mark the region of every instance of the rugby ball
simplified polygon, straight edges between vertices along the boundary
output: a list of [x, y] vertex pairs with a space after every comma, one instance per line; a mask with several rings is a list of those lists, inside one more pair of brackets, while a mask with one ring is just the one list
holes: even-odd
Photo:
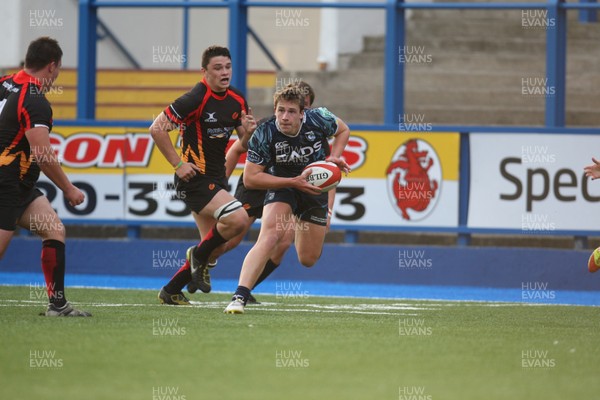
[[600, 268], [600, 247], [594, 250], [590, 256], [588, 262], [588, 268], [589, 272], [593, 273], [599, 270]]
[[307, 181], [313, 185], [319, 187], [322, 193], [327, 192], [337, 186], [341, 180], [341, 172], [339, 168], [335, 163], [324, 161], [318, 161], [310, 164], [305, 167], [304, 170], [311, 169], [310, 173], [307, 177]]

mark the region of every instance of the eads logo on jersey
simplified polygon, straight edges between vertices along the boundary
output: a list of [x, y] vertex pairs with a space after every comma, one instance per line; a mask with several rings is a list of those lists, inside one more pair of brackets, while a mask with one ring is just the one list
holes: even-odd
[[388, 193], [392, 204], [397, 212], [407, 221], [417, 221], [426, 218], [435, 207], [440, 197], [440, 187], [442, 179], [442, 170], [440, 160], [433, 147], [425, 141], [420, 139], [410, 139], [399, 147], [394, 154], [386, 172]]

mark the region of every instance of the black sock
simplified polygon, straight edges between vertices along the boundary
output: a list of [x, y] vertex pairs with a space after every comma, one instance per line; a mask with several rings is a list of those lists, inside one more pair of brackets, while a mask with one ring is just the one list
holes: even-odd
[[208, 260], [212, 251], [222, 244], [228, 241], [222, 237], [218, 231], [215, 224], [206, 236], [195, 249], [193, 255], [200, 264], [203, 265], [208, 263]]
[[49, 302], [58, 307], [62, 307], [66, 302], [64, 290], [65, 260], [65, 244], [56, 240], [49, 239], [42, 242], [42, 249], [41, 260], [42, 268], [45, 278]]
[[191, 272], [189, 262], [186, 261], [183, 266], [179, 269], [164, 288], [167, 293], [172, 294], [176, 294], [182, 292], [183, 287], [188, 284], [191, 280]]
[[243, 299], [245, 305], [250, 295], [250, 289], [246, 287], [242, 286], [238, 286], [234, 295], [232, 298], [232, 299], [236, 297], [237, 296], [241, 296]]
[[255, 288], [271, 274], [279, 265], [280, 264], [275, 264], [270, 258], [265, 265], [265, 266], [262, 272], [254, 286], [254, 288]]

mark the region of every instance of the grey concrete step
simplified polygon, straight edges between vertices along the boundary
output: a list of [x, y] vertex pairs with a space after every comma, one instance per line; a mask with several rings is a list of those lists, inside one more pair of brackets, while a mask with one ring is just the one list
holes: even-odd
[[[530, 95], [502, 89], [486, 90], [460, 90], [454, 91], [414, 89], [405, 91], [405, 104], [408, 105], [416, 104], [443, 105], [449, 107], [456, 105], [469, 106], [488, 105], [501, 108], [513, 106], [534, 107], [543, 109], [545, 105], [545, 100], [544, 96], [540, 96]], [[569, 108], [584, 111], [592, 111], [597, 110], [600, 103], [600, 93], [589, 93], [583, 94], [575, 92], [567, 93], [566, 102]]]
[[[471, 69], [493, 71], [499, 70], [503, 71], [507, 70], [545, 73], [546, 60], [544, 55], [529, 54], [525, 55], [502, 51], [492, 53], [479, 51], [461, 52], [441, 50], [432, 51], [424, 46], [422, 54], [415, 54], [420, 51], [419, 47], [408, 51], [415, 56], [405, 58], [407, 68], [418, 64], [424, 67], [437, 67], [447, 69]], [[385, 62], [385, 57], [384, 53], [369, 52], [371, 53], [340, 54], [340, 69], [382, 68]], [[580, 54], [574, 54], [570, 51], [567, 60], [567, 74], [575, 74], [581, 72], [596, 70], [600, 56], [588, 53]]]
[[[482, 107], [456, 107], [450, 108], [446, 106], [431, 107], [425, 105], [421, 106], [406, 106], [405, 113], [415, 113], [427, 116], [431, 124], [470, 125], [496, 125], [519, 126], [543, 126], [544, 122], [544, 111], [535, 109], [512, 108]], [[566, 121], [567, 126], [590, 127], [600, 127], [600, 117], [596, 111], [586, 111], [572, 110], [567, 112]]]
[[[546, 37], [546, 30], [529, 27], [523, 22], [521, 14], [517, 13], [511, 18], [487, 19], [453, 18], [423, 19], [413, 19], [406, 21], [407, 41], [432, 40], [430, 39], [443, 36], [458, 37], [471, 37], [475, 36], [488, 37], [492, 39], [513, 36], [519, 36], [526, 40], [544, 41]], [[582, 24], [575, 20], [567, 24], [568, 41], [586, 39], [592, 40], [600, 38], [600, 23]], [[363, 52], [385, 52], [385, 38], [381, 36], [365, 36], [363, 40]]]
[[383, 88], [383, 69], [380, 65], [379, 68], [372, 68], [356, 69], [344, 71], [322, 71], [286, 72], [282, 72], [278, 74], [278, 79], [286, 79], [284, 80], [299, 79], [304, 80], [314, 87], [318, 99], [323, 91], [348, 89], [355, 90], [356, 95], [362, 95], [366, 91], [371, 91], [371, 88]]
[[544, 119], [544, 112], [540, 109], [530, 109], [521, 107], [500, 109], [492, 106], [488, 107], [456, 106], [451, 108], [447, 106], [415, 105], [410, 105], [406, 104], [405, 113], [414, 113], [426, 116], [430, 124], [441, 125], [476, 125], [539, 126], [543, 125]]
[[532, 29], [527, 26], [527, 19], [525, 25], [520, 15], [514, 18], [499, 20], [483, 20], [479, 19], [473, 20], [466, 19], [454, 21], [442, 20], [410, 20], [407, 25], [407, 40], [417, 40], [422, 38], [451, 37], [472, 37], [485, 38], [491, 40], [498, 40], [516, 37], [521, 37], [525, 40], [543, 41], [546, 37], [546, 31], [539, 29]]
[[[524, 87], [541, 87], [545, 85], [540, 80], [545, 78], [542, 74], [527, 74], [509, 71], [505, 72], [499, 71], [492, 73], [485, 71], [444, 71], [428, 69], [412, 69], [405, 72], [405, 87], [409, 89], [418, 88], [433, 88], [451, 90], [480, 90], [486, 88], [501, 88], [511, 90], [517, 93], [521, 92]], [[570, 76], [568, 80], [568, 85], [571, 90], [576, 89], [586, 93], [596, 91], [600, 86], [600, 74], [583, 74], [576, 76]], [[536, 94], [534, 90], [525, 93]]]
[[[516, 20], [521, 18], [523, 14], [520, 9], [498, 9], [494, 10], [478, 9], [412, 9], [410, 13], [410, 19], [445, 20], [451, 21], [458, 20]], [[578, 12], [568, 12], [567, 17], [569, 22], [576, 23], [578, 18]], [[473, 1], [476, 3], [480, 1]]]

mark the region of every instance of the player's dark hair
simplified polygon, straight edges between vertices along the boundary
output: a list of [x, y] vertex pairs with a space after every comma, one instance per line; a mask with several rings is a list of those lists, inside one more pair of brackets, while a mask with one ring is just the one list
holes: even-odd
[[305, 95], [302, 91], [297, 84], [288, 84], [283, 88], [275, 93], [274, 98], [274, 106], [276, 107], [279, 102], [283, 100], [293, 102], [299, 105], [300, 112], [304, 110], [304, 101]]
[[231, 55], [229, 49], [225, 47], [213, 45], [209, 47], [203, 52], [202, 56], [202, 60], [201, 62], [202, 68], [206, 69], [212, 58], [219, 56], [224, 56], [231, 59]]
[[304, 81], [301, 81], [297, 83], [298, 88], [300, 89], [305, 97], [309, 95], [310, 106], [311, 104], [311, 107], [314, 102], [315, 98], [315, 94], [313, 89], [309, 84]]
[[29, 44], [25, 59], [25, 68], [35, 71], [39, 71], [47, 65], [53, 62], [59, 64], [62, 58], [63, 54], [62, 50], [59, 45], [57, 40], [47, 37], [41, 37], [34, 40]]

